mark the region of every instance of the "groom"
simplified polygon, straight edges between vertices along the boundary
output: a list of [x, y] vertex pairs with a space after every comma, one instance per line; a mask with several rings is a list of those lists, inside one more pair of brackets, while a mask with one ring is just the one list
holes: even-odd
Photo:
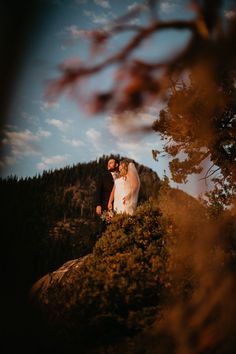
[[119, 165], [118, 161], [114, 158], [110, 158], [108, 161], [107, 166], [107, 170], [100, 175], [97, 182], [96, 197], [96, 214], [100, 216], [102, 216], [101, 215], [103, 211], [108, 209], [108, 203], [110, 195], [111, 192], [114, 184], [114, 181], [118, 174], [118, 169]]

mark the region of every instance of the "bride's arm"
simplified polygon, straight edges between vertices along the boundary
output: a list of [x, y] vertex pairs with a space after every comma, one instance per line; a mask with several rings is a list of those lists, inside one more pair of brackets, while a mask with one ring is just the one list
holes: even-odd
[[115, 187], [115, 183], [114, 185], [112, 191], [111, 191], [108, 203], [108, 209], [112, 209], [112, 204], [114, 200]]

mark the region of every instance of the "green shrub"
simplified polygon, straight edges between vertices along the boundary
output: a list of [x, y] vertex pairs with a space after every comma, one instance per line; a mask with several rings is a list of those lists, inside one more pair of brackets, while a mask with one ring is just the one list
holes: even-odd
[[116, 215], [102, 236], [97, 242], [90, 257], [87, 258], [78, 272], [74, 269], [66, 285], [57, 284], [49, 289], [49, 301], [53, 305], [54, 323], [64, 323], [65, 317], [72, 326], [83, 327], [92, 323], [95, 318], [111, 317], [118, 324], [129, 333], [143, 328], [151, 323], [156, 318], [163, 294], [170, 285], [169, 277], [166, 271], [166, 263], [168, 259], [168, 242], [172, 238], [173, 228], [169, 220], [161, 215], [159, 209], [147, 201], [138, 208], [134, 216]]
[[[137, 353], [136, 349], [145, 352], [152, 352], [151, 347], [155, 348], [164, 344], [175, 343], [180, 329], [185, 333], [181, 323], [191, 323], [192, 309], [198, 312], [205, 303], [205, 295], [210, 290], [213, 295], [218, 288], [218, 276], [224, 276], [226, 270], [230, 269], [230, 275], [235, 269], [235, 220], [230, 216], [220, 225], [212, 225], [195, 199], [188, 199], [176, 190], [174, 194], [167, 190], [158, 201], [153, 200], [140, 205], [133, 216], [116, 215], [95, 245], [92, 252], [84, 260], [81, 267], [73, 268], [63, 276], [63, 281], [53, 282], [45, 294], [47, 301], [42, 307], [56, 335], [56, 343], [65, 343], [65, 337], [70, 344], [80, 348], [83, 342], [86, 349], [90, 346], [91, 338], [93, 347], [104, 348], [93, 353], [119, 353], [124, 352]], [[203, 296], [204, 301], [199, 301], [198, 307], [192, 304]], [[224, 297], [218, 297], [220, 306], [225, 303]], [[171, 344], [168, 353], [175, 353], [174, 345]], [[215, 308], [209, 310], [209, 316], [215, 316]]]

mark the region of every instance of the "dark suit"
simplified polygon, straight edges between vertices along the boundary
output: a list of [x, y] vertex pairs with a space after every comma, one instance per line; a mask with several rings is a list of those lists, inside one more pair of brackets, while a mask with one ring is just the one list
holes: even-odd
[[95, 200], [96, 206], [100, 205], [102, 207], [102, 211], [107, 210], [108, 206], [108, 203], [110, 195], [111, 192], [114, 184], [114, 181], [111, 172], [107, 171], [106, 171], [98, 177], [97, 183], [96, 196]]

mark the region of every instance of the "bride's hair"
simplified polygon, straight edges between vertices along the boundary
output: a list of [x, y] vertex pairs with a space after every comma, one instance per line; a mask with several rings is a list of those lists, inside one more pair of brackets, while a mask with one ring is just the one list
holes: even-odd
[[127, 175], [128, 171], [128, 166], [130, 162], [131, 161], [129, 161], [125, 159], [123, 160], [121, 160], [120, 163], [121, 169], [119, 171], [119, 177], [125, 177]]

